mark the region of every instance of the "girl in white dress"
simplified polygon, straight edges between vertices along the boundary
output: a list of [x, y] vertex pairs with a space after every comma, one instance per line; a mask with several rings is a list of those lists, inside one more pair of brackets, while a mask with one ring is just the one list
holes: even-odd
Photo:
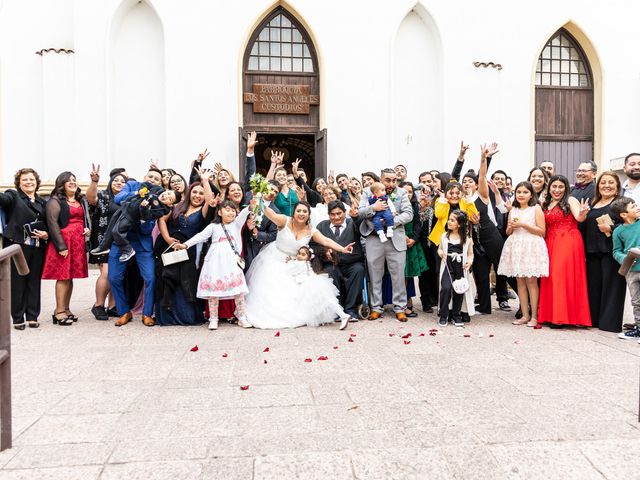
[[338, 292], [328, 275], [322, 271], [322, 264], [315, 256], [313, 250], [308, 246], [301, 246], [298, 251], [295, 258], [287, 257], [287, 262], [289, 266], [289, 272], [297, 284], [302, 287], [301, 294], [298, 300], [306, 309], [319, 314], [309, 318], [314, 319], [338, 317], [341, 321], [340, 330], [346, 329], [350, 317], [341, 306], [336, 296]]
[[178, 244], [173, 248], [180, 249], [186, 249], [211, 239], [212, 243], [206, 256], [201, 271], [198, 284], [197, 297], [208, 300], [209, 310], [209, 330], [215, 330], [218, 326], [218, 307], [220, 299], [234, 299], [236, 306], [235, 314], [239, 325], [246, 328], [251, 326], [247, 321], [245, 305], [245, 295], [248, 291], [242, 268], [238, 264], [238, 259], [242, 248], [241, 237], [241, 230], [247, 219], [252, 207], [246, 207], [238, 214], [235, 203], [227, 200], [221, 203], [217, 212], [218, 218], [203, 230], [182, 244]]
[[[524, 181], [516, 185], [514, 205], [509, 214], [506, 232], [509, 236], [504, 244], [497, 274], [516, 278], [520, 305], [524, 317], [511, 323], [518, 325], [525, 325], [532, 327], [537, 326], [539, 293], [538, 278], [548, 276], [549, 268], [549, 262], [546, 244], [544, 240], [545, 230], [545, 219], [541, 206], [537, 203], [534, 188], [530, 182]], [[531, 308], [531, 316], [529, 316], [529, 304]]]
[[344, 247], [323, 235], [310, 225], [310, 205], [306, 202], [300, 202], [295, 206], [292, 218], [276, 213], [271, 209], [264, 209], [264, 214], [278, 226], [277, 240], [264, 247], [253, 261], [246, 276], [249, 289], [246, 306], [247, 318], [252, 326], [263, 329], [292, 328], [306, 325], [315, 326], [334, 321], [335, 316], [324, 309], [318, 309], [318, 305], [325, 305], [337, 296], [338, 292], [328, 276], [317, 276], [317, 284], [323, 283], [323, 288], [316, 292], [305, 293], [307, 289], [304, 284], [298, 284], [291, 274], [286, 258], [295, 256], [300, 248], [308, 245], [312, 238], [316, 243], [340, 253], [353, 253], [353, 243]]

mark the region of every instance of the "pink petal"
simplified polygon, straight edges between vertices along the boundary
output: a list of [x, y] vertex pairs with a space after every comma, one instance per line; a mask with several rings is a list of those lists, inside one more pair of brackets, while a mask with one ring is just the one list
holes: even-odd
[[263, 353], [269, 352], [270, 351], [269, 347], [266, 347], [263, 351]]
[[312, 359], [311, 358], [307, 358], [303, 361], [306, 363], [311, 363], [312, 361]]
[[192, 352], [197, 352], [199, 350], [198, 345], [193, 346], [190, 350]]
[[518, 339], [517, 338], [514, 342], [514, 344], [519, 344], [522, 342]]
[[317, 360], [321, 361], [328, 360], [328, 357], [326, 356], [319, 356]]
[[350, 337], [355, 337], [358, 335], [355, 333], [350, 333]]
[[249, 389], [249, 385], [242, 385], [244, 386], [240, 386], [240, 389], [243, 391], [245, 391]]

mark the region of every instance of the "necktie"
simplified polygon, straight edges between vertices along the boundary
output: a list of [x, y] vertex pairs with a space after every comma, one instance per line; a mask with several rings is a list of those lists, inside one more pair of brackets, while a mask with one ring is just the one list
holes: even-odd
[[339, 238], [340, 234], [340, 226], [334, 226], [334, 231], [336, 238]]

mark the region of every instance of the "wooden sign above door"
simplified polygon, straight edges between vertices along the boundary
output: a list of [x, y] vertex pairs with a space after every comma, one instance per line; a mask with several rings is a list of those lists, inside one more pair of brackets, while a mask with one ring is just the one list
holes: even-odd
[[290, 114], [309, 114], [310, 110], [309, 105], [319, 105], [319, 96], [310, 94], [310, 85], [304, 85], [262, 84], [252, 84], [252, 92], [244, 92], [243, 97], [244, 103], [253, 103], [253, 113]]

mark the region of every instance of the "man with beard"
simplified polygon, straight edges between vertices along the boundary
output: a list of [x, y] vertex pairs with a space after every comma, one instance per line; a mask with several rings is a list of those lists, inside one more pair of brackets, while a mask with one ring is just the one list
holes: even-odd
[[575, 198], [580, 201], [585, 199], [591, 202], [595, 194], [596, 189], [595, 180], [597, 172], [597, 165], [593, 161], [581, 163], [576, 171], [576, 183], [571, 187], [570, 196]]
[[625, 157], [623, 171], [628, 178], [624, 183], [623, 182], [621, 196], [632, 198], [640, 206], [640, 153], [631, 153]]

